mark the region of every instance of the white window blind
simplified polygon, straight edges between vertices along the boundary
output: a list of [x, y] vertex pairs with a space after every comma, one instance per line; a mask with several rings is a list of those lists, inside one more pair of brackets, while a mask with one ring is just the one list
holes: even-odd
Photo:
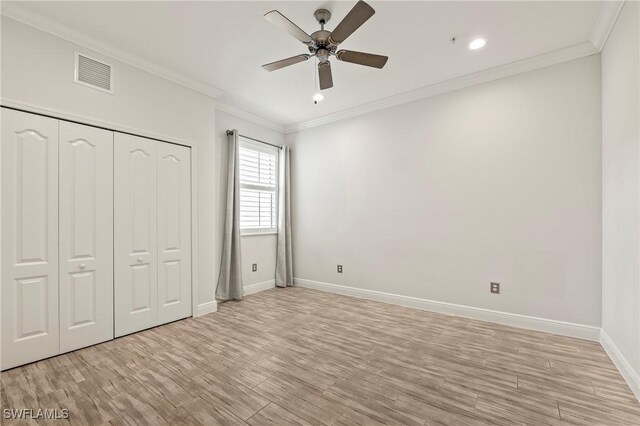
[[240, 228], [243, 233], [262, 233], [275, 232], [277, 227], [277, 197], [278, 175], [278, 149], [263, 144], [259, 144], [240, 137], [239, 154], [240, 202]]

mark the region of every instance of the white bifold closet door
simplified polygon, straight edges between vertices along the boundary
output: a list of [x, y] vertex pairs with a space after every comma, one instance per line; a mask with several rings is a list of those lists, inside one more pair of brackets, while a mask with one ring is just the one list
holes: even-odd
[[58, 120], [2, 108], [2, 143], [1, 152], [2, 186], [1, 191], [2, 225], [2, 273], [1, 277], [2, 309], [1, 368], [5, 369], [55, 355], [59, 353], [58, 293]]
[[125, 134], [115, 133], [115, 197], [114, 246], [116, 255], [115, 262], [115, 335], [120, 336], [189, 316], [191, 312], [191, 219], [190, 148]]
[[92, 127], [61, 121], [59, 127], [59, 236], [60, 352], [67, 352], [114, 338], [113, 325], [113, 132]]
[[114, 178], [114, 193], [115, 197], [114, 212], [114, 247], [115, 256], [114, 260], [115, 318], [115, 335], [120, 336], [151, 327], [157, 324], [157, 152], [157, 142], [139, 137], [116, 133], [114, 144], [115, 173]]
[[191, 185], [190, 148], [168, 143], [158, 143], [158, 277], [158, 323], [165, 323], [190, 316], [192, 311], [191, 282]]

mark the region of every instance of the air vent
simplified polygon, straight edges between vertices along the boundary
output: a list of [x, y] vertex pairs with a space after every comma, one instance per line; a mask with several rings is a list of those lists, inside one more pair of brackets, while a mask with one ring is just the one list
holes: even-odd
[[109, 93], [113, 93], [113, 71], [112, 66], [103, 62], [76, 52], [75, 57], [75, 66], [74, 81], [79, 84]]

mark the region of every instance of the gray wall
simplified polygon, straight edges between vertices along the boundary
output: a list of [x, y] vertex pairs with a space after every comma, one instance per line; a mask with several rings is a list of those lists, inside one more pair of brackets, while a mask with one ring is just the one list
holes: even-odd
[[[294, 239], [294, 275], [298, 278], [570, 322], [599, 326], [601, 319], [601, 113], [600, 55], [592, 56], [302, 131], [289, 136], [293, 144], [292, 187]], [[502, 295], [489, 294], [489, 281], [502, 282]], [[344, 264], [344, 274], [336, 274], [336, 264]]]
[[603, 122], [602, 145], [603, 159], [602, 163], [603, 181], [603, 256], [602, 295], [603, 299], [602, 328], [635, 371], [636, 379], [640, 378], [640, 131], [639, 84], [640, 74], [639, 63], [640, 59], [639, 6], [638, 2], [627, 1], [624, 6], [602, 53], [602, 89], [603, 105], [602, 118]]

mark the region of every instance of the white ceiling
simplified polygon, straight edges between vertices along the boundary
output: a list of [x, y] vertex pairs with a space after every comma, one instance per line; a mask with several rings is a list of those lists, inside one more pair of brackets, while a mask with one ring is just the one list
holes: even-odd
[[[220, 100], [283, 125], [299, 123], [451, 79], [582, 43], [588, 41], [597, 22], [603, 1], [418, 2], [370, 1], [377, 13], [348, 39], [340, 48], [388, 55], [390, 59], [383, 71], [332, 60], [334, 87], [323, 92], [326, 100], [315, 106], [312, 101], [315, 87], [315, 64], [312, 60], [270, 73], [261, 69], [261, 64], [306, 52], [305, 46], [261, 17], [265, 13], [276, 8], [310, 34], [319, 28], [313, 17], [314, 10], [321, 7], [329, 9], [333, 16], [327, 27], [330, 31], [356, 2], [320, 1], [291, 2], [271, 1], [249, 2], [240, 1], [212, 2], [56, 2], [20, 2], [20, 8], [112, 49], [136, 56], [175, 75], [180, 75], [221, 91]], [[487, 46], [479, 51], [469, 51], [465, 45], [477, 35], [488, 39]], [[455, 35], [458, 41], [454, 46], [449, 40]]]

